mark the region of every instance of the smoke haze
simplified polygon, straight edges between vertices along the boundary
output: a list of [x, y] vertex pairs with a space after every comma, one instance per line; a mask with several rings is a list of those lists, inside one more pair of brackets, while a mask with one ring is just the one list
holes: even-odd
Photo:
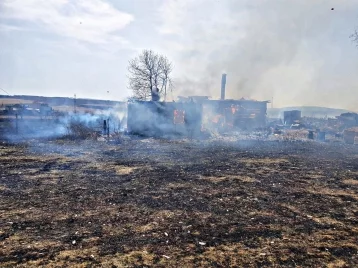
[[[280, 0], [266, 1], [213, 1], [200, 1], [195, 4], [187, 0], [185, 8], [176, 1], [171, 1], [168, 6], [173, 5], [170, 10], [178, 15], [171, 14], [162, 30], [174, 39], [170, 44], [176, 44], [175, 66], [180, 73], [177, 79], [177, 94], [206, 95], [218, 98], [220, 93], [220, 79], [222, 71], [227, 73], [227, 98], [238, 98], [245, 97], [268, 101], [273, 97], [275, 106], [304, 105], [316, 105], [354, 109], [357, 98], [355, 94], [358, 85], [356, 75], [358, 68], [358, 51], [349, 38], [358, 22], [358, 1], [284, 1]], [[176, 4], [182, 6], [174, 8]]]
[[180, 95], [207, 95], [219, 99], [221, 73], [227, 73], [227, 98], [252, 98], [260, 100], [274, 100], [274, 107], [310, 105], [356, 110], [357, 96], [358, 50], [349, 37], [358, 27], [358, 0], [161, 0], [90, 0], [86, 1], [74, 0], [48, 1], [32, 0], [28, 1], [0, 1], [0, 37], [2, 44], [0, 55], [0, 87], [13, 94], [56, 96], [91, 98], [122, 100], [131, 94], [127, 87], [127, 61], [144, 49], [151, 49], [166, 56], [173, 62], [176, 87], [172, 97]]

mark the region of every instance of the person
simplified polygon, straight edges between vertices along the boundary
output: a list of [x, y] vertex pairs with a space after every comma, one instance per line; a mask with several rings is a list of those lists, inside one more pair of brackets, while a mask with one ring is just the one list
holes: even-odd
[[107, 131], [107, 122], [105, 119], [103, 122], [103, 134], [105, 135]]

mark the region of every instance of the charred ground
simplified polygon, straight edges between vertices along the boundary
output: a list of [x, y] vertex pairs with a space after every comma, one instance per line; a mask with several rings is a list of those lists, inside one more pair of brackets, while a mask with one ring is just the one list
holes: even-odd
[[117, 145], [110, 145], [103, 142], [35, 141], [21, 145], [1, 144], [0, 170], [0, 258], [1, 266], [46, 266], [163, 267], [181, 267], [274, 266], [321, 266], [341, 267], [358, 265], [358, 149], [353, 146], [300, 141], [172, 141], [149, 139], [136, 140], [128, 139]]

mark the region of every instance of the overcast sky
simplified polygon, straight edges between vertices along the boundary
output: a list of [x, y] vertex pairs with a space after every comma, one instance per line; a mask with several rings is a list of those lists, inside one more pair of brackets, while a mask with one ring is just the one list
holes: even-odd
[[25, 94], [32, 95], [80, 97], [120, 100], [130, 95], [127, 85], [127, 61], [144, 49], [151, 49], [167, 56], [174, 64], [175, 91], [172, 95], [208, 95], [214, 98], [219, 98], [221, 72], [227, 72], [227, 98], [243, 97], [264, 100], [273, 98], [275, 107], [298, 105], [315, 105], [358, 110], [358, 50], [349, 37], [358, 26], [358, 0], [136, 0], [0, 0], [0, 87], [12, 94]]

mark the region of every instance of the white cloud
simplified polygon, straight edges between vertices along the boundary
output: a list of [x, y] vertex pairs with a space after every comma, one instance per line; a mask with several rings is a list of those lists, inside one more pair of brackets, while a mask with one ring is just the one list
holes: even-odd
[[11, 25], [1, 24], [0, 25], [0, 31], [6, 32], [15, 31], [21, 31], [24, 30], [20, 27]]
[[[17, 21], [16, 25], [22, 25], [27, 28], [24, 23], [33, 23], [42, 30], [59, 35], [75, 39], [92, 43], [122, 43], [126, 41], [118, 35], [118, 31], [126, 27], [134, 19], [132, 15], [120, 11], [116, 9], [108, 3], [102, 0], [9, 0], [5, 0], [2, 7], [2, 11], [0, 17], [9, 21]], [[11, 24], [8, 21], [6, 29], [10, 29]]]

